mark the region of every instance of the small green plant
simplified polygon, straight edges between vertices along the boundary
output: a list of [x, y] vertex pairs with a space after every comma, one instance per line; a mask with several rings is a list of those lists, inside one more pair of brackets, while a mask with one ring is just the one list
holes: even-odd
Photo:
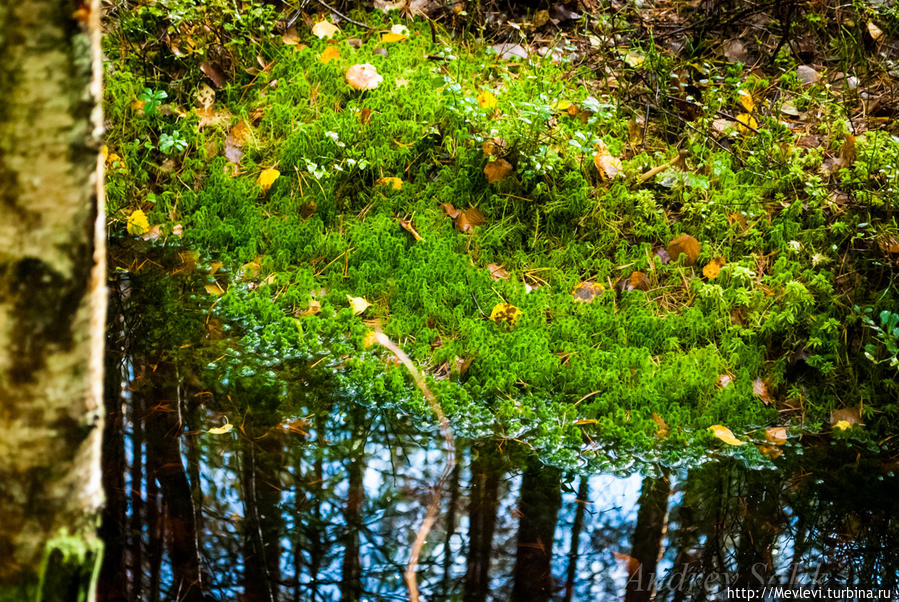
[[[871, 343], [865, 345], [865, 356], [871, 361], [879, 364], [888, 362], [890, 367], [899, 369], [899, 314], [886, 310], [881, 311], [879, 316], [880, 320], [879, 326], [871, 317], [872, 309], [867, 307], [861, 314], [863, 322], [875, 333], [875, 337], [886, 351], [886, 357], [878, 360], [879, 352], [877, 344]], [[857, 306], [855, 311], [860, 311]]]
[[144, 102], [143, 109], [145, 115], [149, 116], [156, 115], [159, 107], [167, 99], [168, 95], [164, 90], [154, 90], [146, 87], [138, 98], [139, 100]]
[[160, 137], [158, 149], [164, 154], [168, 155], [173, 152], [180, 153], [187, 149], [188, 144], [186, 140], [182, 138], [180, 132], [176, 130], [171, 134], [163, 133]]

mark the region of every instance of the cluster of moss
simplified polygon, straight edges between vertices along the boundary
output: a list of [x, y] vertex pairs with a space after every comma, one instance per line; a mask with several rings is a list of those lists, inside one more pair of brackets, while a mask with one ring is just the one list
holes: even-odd
[[[797, 148], [786, 125], [760, 115], [757, 136], [730, 135], [725, 146], [702, 133], [722, 107], [736, 104], [738, 90], [762, 91], [768, 82], [733, 69], [710, 74], [703, 112], [678, 142], [687, 160], [642, 183], [638, 175], [677, 156], [678, 148], [651, 136], [644, 151], [633, 140], [635, 109], [595, 90], [590, 68], [562, 59], [503, 60], [482, 45], [444, 45], [445, 35], [418, 21], [402, 42], [383, 44], [377, 32], [346, 27], [330, 42], [302, 33], [304, 46], [285, 45], [277, 38], [232, 51], [242, 68], [218, 91], [215, 106], [236, 116], [232, 121], [200, 127], [192, 96], [201, 81], [200, 56], [180, 59], [178, 81], [161, 80], [122, 41], [140, 28], [108, 37], [107, 110], [110, 126], [109, 214], [121, 236], [128, 213], [141, 207], [162, 230], [158, 244], [181, 244], [224, 266], [213, 276], [225, 289], [213, 309], [241, 339], [241, 363], [261, 362], [275, 379], [278, 366], [289, 359], [314, 358], [320, 367], [336, 368], [364, 403], [427, 414], [403, 372], [389, 365], [388, 355], [365, 347], [366, 320], [375, 318], [424, 370], [458, 431], [481, 435], [486, 430], [525, 441], [558, 463], [601, 462], [607, 446], [661, 451], [668, 460], [710, 443], [706, 427], [720, 422], [742, 432], [787, 420], [817, 430], [833, 407], [864, 404], [870, 421], [895, 419], [896, 389], [858, 351], [863, 333], [852, 305], [888, 306], [895, 298], [888, 261], [872, 252], [849, 259], [857, 276], [887, 270], [887, 282], [842, 281], [847, 255], [895, 225], [898, 139], [876, 131], [858, 139], [856, 161], [831, 177], [822, 174], [823, 150]], [[697, 264], [663, 263], [654, 251], [684, 232], [703, 243]], [[846, 122], [824, 86], [802, 90], [792, 83], [803, 104], [827, 108], [834, 147]], [[223, 154], [226, 131], [239, 119], [254, 123], [236, 176]], [[362, 94], [348, 87], [343, 72], [353, 63], [372, 63], [385, 78], [379, 88]], [[498, 183], [486, 181], [484, 143], [493, 140], [515, 172]], [[463, 233], [446, 214], [441, 204], [479, 208], [486, 223]], [[622, 176], [608, 180], [592, 163], [600, 139], [614, 156], [625, 156]], [[510, 329], [489, 320], [490, 309], [502, 301], [521, 309], [521, 319]], [[149, 113], [134, 103], [147, 90], [168, 90], [168, 110]], [[592, 303], [576, 303], [571, 290], [588, 279], [607, 287]], [[616, 291], [614, 284], [637, 270], [648, 274], [649, 290]], [[773, 397], [802, 411], [781, 414], [752, 391], [760, 378]], [[160, 151], [160, 137], [177, 131], [189, 148], [174, 154]], [[261, 169], [275, 166], [282, 174], [266, 192], [255, 183]], [[701, 267], [718, 256], [727, 261], [715, 280], [702, 276]], [[365, 298], [373, 304], [362, 317], [354, 314], [346, 295]], [[511, 277], [493, 280], [488, 264], [502, 264]], [[341, 56], [324, 64], [319, 56], [332, 43]], [[851, 204], [834, 201], [835, 186], [851, 194]], [[378, 182], [387, 177], [402, 179], [401, 190]], [[402, 227], [397, 217], [407, 219], [421, 240]], [[669, 428], [659, 445], [659, 416]], [[169, 234], [177, 223], [183, 227], [183, 239]], [[478, 100], [488, 90], [497, 103]]]

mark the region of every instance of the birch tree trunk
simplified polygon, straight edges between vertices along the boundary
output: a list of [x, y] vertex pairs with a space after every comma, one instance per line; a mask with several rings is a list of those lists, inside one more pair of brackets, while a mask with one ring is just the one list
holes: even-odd
[[0, 3], [0, 600], [84, 600], [90, 598], [101, 548], [95, 534], [102, 499], [100, 453], [102, 422], [102, 353], [105, 307], [104, 283], [103, 164], [98, 152], [102, 127], [98, 0], [5, 0]]

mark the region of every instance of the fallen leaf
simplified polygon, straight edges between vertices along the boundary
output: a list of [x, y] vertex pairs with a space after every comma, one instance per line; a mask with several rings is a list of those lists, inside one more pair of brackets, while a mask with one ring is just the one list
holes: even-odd
[[476, 226], [484, 224], [486, 220], [482, 212], [478, 209], [474, 207], [469, 207], [469, 208], [459, 213], [455, 220], [456, 227], [461, 231], [468, 234], [472, 234]]
[[867, 21], [867, 30], [872, 39], [876, 42], [880, 40], [883, 35], [883, 31], [872, 21]]
[[761, 444], [756, 446], [762, 454], [768, 457], [773, 460], [779, 457], [783, 453], [782, 449], [774, 445], [766, 444]]
[[767, 385], [763, 379], [758, 378], [753, 381], [753, 394], [759, 398], [766, 406], [770, 406], [773, 401], [769, 394]]
[[654, 251], [654, 257], [657, 257], [662, 265], [667, 265], [670, 261], [670, 256], [667, 249], [664, 247], [657, 247]]
[[496, 280], [504, 279], [508, 279], [510, 276], [509, 272], [503, 269], [503, 265], [492, 263], [486, 266], [486, 267], [490, 273], [491, 279]]
[[841, 148], [838, 168], [847, 168], [851, 167], [857, 158], [856, 138], [853, 134], [848, 134]]
[[852, 424], [845, 420], [841, 420], [836, 422], [833, 426], [834, 429], [841, 430], [846, 430], [851, 428]]
[[492, 46], [492, 49], [498, 54], [500, 59], [509, 60], [507, 59], [517, 58], [526, 59], [528, 56], [528, 51], [521, 44], [505, 43], [501, 43]]
[[251, 126], [245, 121], [240, 121], [231, 128], [228, 135], [237, 146], [244, 146], [252, 139], [253, 135]]
[[483, 109], [489, 109], [494, 108], [497, 104], [497, 100], [494, 94], [488, 90], [484, 90], [478, 94], [477, 99], [478, 105]]
[[273, 169], [265, 169], [261, 171], [257, 179], [257, 184], [259, 185], [263, 192], [267, 192], [271, 187], [280, 174], [279, 170], [271, 168]]
[[357, 64], [350, 67], [347, 71], [345, 77], [350, 86], [357, 90], [372, 90], [377, 88], [379, 84], [383, 81], [383, 77], [379, 74], [374, 66], [366, 63], [367, 64]]
[[485, 157], [498, 156], [503, 156], [506, 152], [507, 144], [504, 139], [498, 137], [494, 137], [484, 141], [481, 146], [482, 152]]
[[218, 283], [209, 284], [205, 285], [205, 289], [210, 295], [219, 296], [225, 293], [224, 291]]
[[496, 304], [492, 310], [489, 318], [496, 323], [507, 328], [513, 327], [519, 320], [521, 316], [521, 310], [510, 304], [503, 302]]
[[328, 38], [332, 38], [336, 33], [340, 31], [339, 28], [327, 21], [322, 21], [313, 25], [311, 30], [312, 34], [321, 39]]
[[721, 269], [726, 263], [725, 259], [721, 257], [716, 257], [703, 268], [702, 272], [705, 277], [711, 280], [718, 277]]
[[209, 108], [213, 106], [215, 100], [216, 94], [213, 88], [207, 84], [201, 82], [194, 96], [196, 102], [199, 107], [205, 108]]
[[366, 107], [360, 111], [360, 123], [364, 125], [368, 124], [370, 122], [372, 113], [370, 109]]
[[746, 112], [752, 114], [755, 110], [756, 106], [753, 99], [751, 95], [748, 91], [744, 90], [740, 90], [738, 93], [739, 102]]
[[146, 215], [142, 210], [138, 209], [130, 214], [126, 222], [126, 231], [133, 236], [141, 236], [150, 230], [150, 226]]
[[650, 285], [647, 275], [643, 272], [639, 271], [634, 271], [629, 277], [624, 288], [628, 291], [638, 290], [645, 291], [649, 291]]
[[741, 134], [746, 135], [758, 129], [758, 124], [755, 118], [750, 113], [740, 113], [736, 117], [738, 128]]
[[786, 427], [781, 426], [779, 427], [770, 427], [766, 428], [766, 441], [776, 446], [783, 446], [787, 441], [787, 431]]
[[457, 218], [461, 214], [461, 210], [457, 209], [451, 203], [447, 202], [445, 203], [441, 203], [441, 207], [445, 212], [447, 216], [453, 219]]
[[369, 306], [370, 308], [370, 303], [366, 299], [362, 297], [354, 297], [347, 294], [347, 297], [354, 315], [359, 315], [363, 313]]
[[[860, 423], [860, 411], [856, 408], [833, 409], [830, 414], [830, 422], [833, 427], [843, 429]], [[842, 422], [848, 423], [846, 427], [837, 427], [837, 425]]]
[[712, 432], [714, 436], [728, 445], [737, 446], [743, 445], [747, 442], [739, 440], [735, 437], [729, 428], [721, 425], [714, 425], [707, 428]]
[[233, 429], [233, 425], [231, 423], [227, 423], [219, 427], [215, 427], [208, 430], [207, 432], [211, 434], [218, 435], [225, 434], [229, 432]]
[[612, 156], [604, 142], [600, 141], [597, 145], [597, 149], [593, 159], [594, 164], [603, 179], [613, 179], [621, 174], [622, 166], [620, 159]]
[[488, 183], [495, 183], [504, 179], [512, 173], [513, 173], [514, 169], [510, 163], [504, 159], [501, 158], [494, 161], [488, 162], [483, 171], [487, 179]]
[[605, 288], [600, 284], [589, 281], [585, 281], [578, 284], [575, 288], [572, 293], [574, 301], [580, 303], [590, 303], [604, 292]]
[[331, 45], [324, 50], [320, 56], [320, 61], [324, 64], [328, 64], [330, 61], [335, 60], [340, 58], [340, 54], [339, 49], [335, 46]]
[[201, 71], [212, 81], [216, 88], [221, 88], [227, 83], [227, 79], [224, 73], [215, 65], [209, 61], [205, 61], [200, 66]]
[[292, 26], [283, 33], [282, 38], [282, 43], [289, 45], [296, 45], [299, 43], [298, 34], [296, 27]]
[[386, 185], [390, 186], [393, 190], [401, 190], [403, 183], [401, 178], [395, 177], [382, 177], [377, 180], [375, 184], [377, 187]]
[[722, 374], [718, 376], [717, 385], [718, 387], [724, 389], [732, 383], [734, 379], [732, 375], [728, 374]]
[[698, 259], [701, 250], [700, 243], [693, 237], [687, 234], [681, 234], [673, 239], [668, 243], [667, 250], [669, 257], [675, 261], [680, 258], [681, 254], [685, 255], [684, 265], [693, 265]]
[[656, 436], [660, 438], [664, 438], [669, 432], [669, 427], [659, 414], [652, 412], [652, 418], [657, 426]]
[[385, 32], [381, 34], [381, 43], [395, 43], [405, 41], [409, 34], [409, 29], [400, 24], [396, 24], [391, 27], [390, 32]]

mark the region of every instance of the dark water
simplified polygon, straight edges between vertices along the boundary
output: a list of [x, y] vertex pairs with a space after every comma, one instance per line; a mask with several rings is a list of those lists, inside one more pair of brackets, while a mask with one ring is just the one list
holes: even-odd
[[[115, 283], [110, 332], [104, 477], [108, 500], [102, 528], [107, 547], [100, 583], [100, 600], [231, 600], [272, 602], [294, 600], [408, 600], [402, 576], [412, 543], [445, 462], [439, 432], [391, 409], [364, 407], [321, 372], [294, 371], [287, 387], [250, 386], [210, 368], [218, 351], [193, 339], [216, 328], [203, 307], [190, 308], [185, 289], [162, 280], [172, 269], [152, 275], [121, 275]], [[659, 468], [647, 475], [573, 475], [545, 465], [512, 442], [491, 438], [456, 442], [456, 467], [445, 487], [437, 523], [428, 538], [419, 564], [418, 581], [424, 600], [722, 600], [727, 588], [766, 582], [895, 589], [899, 567], [899, 490], [891, 458], [866, 458], [845, 447], [810, 440], [802, 455], [779, 459], [779, 470], [749, 469], [733, 461], [711, 462], [672, 472]], [[166, 320], [173, 306], [185, 312], [184, 322]], [[208, 430], [228, 423], [231, 431], [216, 435]]]

